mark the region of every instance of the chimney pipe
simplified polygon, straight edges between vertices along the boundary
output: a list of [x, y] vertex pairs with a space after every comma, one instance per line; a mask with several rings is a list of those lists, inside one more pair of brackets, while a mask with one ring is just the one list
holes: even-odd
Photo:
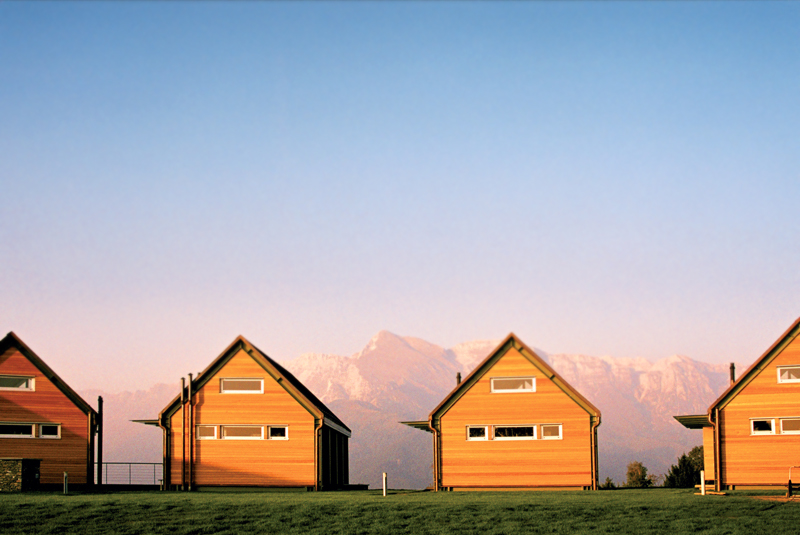
[[730, 363], [730, 381], [732, 385], [735, 381], [735, 365], [734, 363]]
[[457, 385], [460, 385], [461, 381], [461, 373], [459, 372], [457, 372], [456, 377], [456, 381]]

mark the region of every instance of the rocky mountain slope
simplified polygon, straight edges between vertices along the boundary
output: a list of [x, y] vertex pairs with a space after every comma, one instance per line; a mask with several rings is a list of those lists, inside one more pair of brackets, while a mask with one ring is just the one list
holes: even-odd
[[[430, 485], [432, 478], [432, 435], [400, 424], [404, 420], [426, 419], [430, 412], [455, 385], [456, 372], [468, 373], [497, 345], [498, 341], [472, 341], [446, 349], [414, 337], [400, 337], [383, 330], [371, 339], [364, 349], [355, 355], [305, 354], [284, 364], [353, 430], [350, 446], [351, 481], [379, 485], [382, 471], [389, 473], [391, 487], [420, 488]], [[684, 356], [672, 356], [653, 363], [646, 360], [557, 354], [549, 355], [537, 349], [540, 356], [602, 411], [602, 424], [598, 430], [601, 480], [610, 477], [619, 482], [623, 481], [627, 462], [641, 460], [654, 474], [664, 474], [680, 454], [701, 443], [701, 433], [683, 428], [672, 418], [675, 414], [700, 414], [728, 385], [728, 366], [698, 362]], [[106, 460], [158, 462], [161, 457], [160, 429], [129, 423], [129, 419], [154, 418], [180, 389], [175, 385], [155, 385], [150, 390], [104, 396], [106, 412]], [[89, 400], [94, 400], [100, 392], [80, 392]]]

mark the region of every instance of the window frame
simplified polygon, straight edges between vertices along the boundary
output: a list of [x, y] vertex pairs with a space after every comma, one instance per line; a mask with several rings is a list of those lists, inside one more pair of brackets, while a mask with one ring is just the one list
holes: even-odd
[[[776, 434], [775, 418], [750, 418], [750, 436], [772, 436]], [[764, 431], [756, 431], [754, 428], [754, 421], [766, 421], [771, 423], [771, 431], [768, 432]]]
[[[220, 394], [264, 394], [264, 377], [223, 377], [225, 378], [220, 378], [219, 389]], [[244, 380], [253, 381], [257, 380], [260, 381], [260, 390], [228, 390], [224, 388], [224, 383], [229, 380], [234, 381], [240, 381]]]
[[[52, 440], [61, 439], [61, 424], [49, 423], [38, 423], [37, 426], [37, 438], [48, 440]], [[46, 427], [57, 427], [57, 435], [42, 435], [42, 427]]]
[[[547, 423], [545, 424], [539, 424], [541, 428], [541, 440], [563, 440], [563, 424], [557, 423]], [[558, 427], [558, 436], [556, 437], [551, 436], [549, 437], [544, 435], [544, 427]]]
[[6, 387], [0, 386], [0, 391], [32, 392], [36, 391], [35, 390], [35, 376], [27, 375], [4, 374], [0, 374], [0, 379], [4, 378], [23, 379], [27, 379], [27, 387], [23, 388], [13, 387]]
[[[264, 440], [264, 425], [254, 424], [230, 424], [228, 425], [220, 425], [219, 436], [221, 440]], [[231, 437], [225, 436], [224, 428], [232, 428], [235, 427], [260, 428], [260, 437], [251, 436], [247, 437]]]
[[11, 425], [26, 426], [30, 426], [31, 430], [31, 435], [13, 434], [0, 434], [0, 439], [37, 439], [37, 431], [35, 423], [21, 422], [0, 422], [0, 425]]
[[785, 369], [789, 369], [793, 368], [800, 369], [800, 365], [784, 365], [776, 367], [777, 373], [777, 379], [779, 384], [785, 384], [800, 383], [800, 379], [794, 379], [782, 380], [781, 375], [781, 370]]
[[[196, 424], [196, 440], [215, 440], [219, 438], [219, 425], [200, 424]], [[200, 428], [213, 428], [214, 432], [214, 437], [202, 436], [200, 435]]]
[[800, 430], [794, 430], [784, 431], [783, 426], [783, 422], [788, 420], [795, 421], [800, 421], [800, 417], [783, 417], [779, 418], [780, 424], [779, 426], [780, 430], [780, 434], [784, 435], [800, 435]]
[[[536, 393], [536, 376], [516, 376], [512, 377], [490, 377], [490, 389], [491, 393]], [[504, 389], [495, 387], [495, 380], [510, 380], [512, 379], [518, 379], [523, 380], [530, 379], [532, 385], [531, 389]]]
[[[269, 440], [278, 440], [285, 441], [289, 440], [289, 424], [276, 424], [274, 425], [268, 425], [267, 428], [266, 438]], [[285, 435], [282, 437], [273, 437], [271, 434], [271, 430], [274, 428], [281, 428], [285, 429]]]
[[[466, 425], [466, 441], [489, 441], [489, 425]], [[470, 429], [484, 429], [484, 437], [470, 437]]]
[[[506, 441], [529, 440], [538, 440], [537, 431], [537, 424], [501, 424], [499, 425], [492, 425], [492, 440]], [[530, 427], [533, 431], [533, 436], [504, 437], [497, 437], [497, 428], [513, 428], [515, 427], [525, 428]]]

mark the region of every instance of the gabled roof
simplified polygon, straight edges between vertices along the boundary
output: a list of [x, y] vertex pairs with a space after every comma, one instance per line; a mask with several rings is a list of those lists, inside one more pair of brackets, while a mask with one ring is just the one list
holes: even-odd
[[716, 409], [722, 409], [764, 369], [769, 365], [771, 361], [781, 353], [800, 333], [800, 317], [770, 346], [770, 348], [760, 357], [732, 384], [723, 393], [707, 410], [710, 415]]
[[[350, 436], [351, 430], [303, 384], [287, 370], [240, 335], [204, 370], [193, 380], [193, 390], [198, 390], [213, 378], [220, 369], [241, 349], [248, 354], [274, 379], [307, 410], [316, 417], [322, 419], [324, 424]], [[163, 422], [180, 408], [180, 393], [165, 408], [159, 416], [159, 421]]]
[[97, 412], [66, 383], [39, 357], [13, 332], [9, 332], [0, 342], [0, 355], [10, 348], [15, 348], [26, 358], [55, 386], [82, 411], [87, 415], [92, 414], [96, 416]]
[[[600, 411], [560, 376], [533, 350], [527, 346], [514, 334], [510, 333], [462, 382], [452, 391], [443, 400], [431, 413], [429, 417], [430, 422], [437, 420], [451, 407], [501, 358], [512, 348], [517, 350], [527, 359], [546, 377], [554, 383], [589, 414], [599, 420], [601, 415]], [[409, 425], [417, 422], [410, 422]]]

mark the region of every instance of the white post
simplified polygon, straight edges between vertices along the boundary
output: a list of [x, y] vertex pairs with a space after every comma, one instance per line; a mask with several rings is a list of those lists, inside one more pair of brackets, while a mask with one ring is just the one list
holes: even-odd
[[387, 474], [385, 471], [383, 474], [383, 496], [385, 497], [387, 494]]
[[706, 491], [705, 474], [704, 470], [701, 470], [700, 474], [701, 478], [701, 484], [700, 482], [701, 488], [701, 495], [705, 496], [706, 495]]

